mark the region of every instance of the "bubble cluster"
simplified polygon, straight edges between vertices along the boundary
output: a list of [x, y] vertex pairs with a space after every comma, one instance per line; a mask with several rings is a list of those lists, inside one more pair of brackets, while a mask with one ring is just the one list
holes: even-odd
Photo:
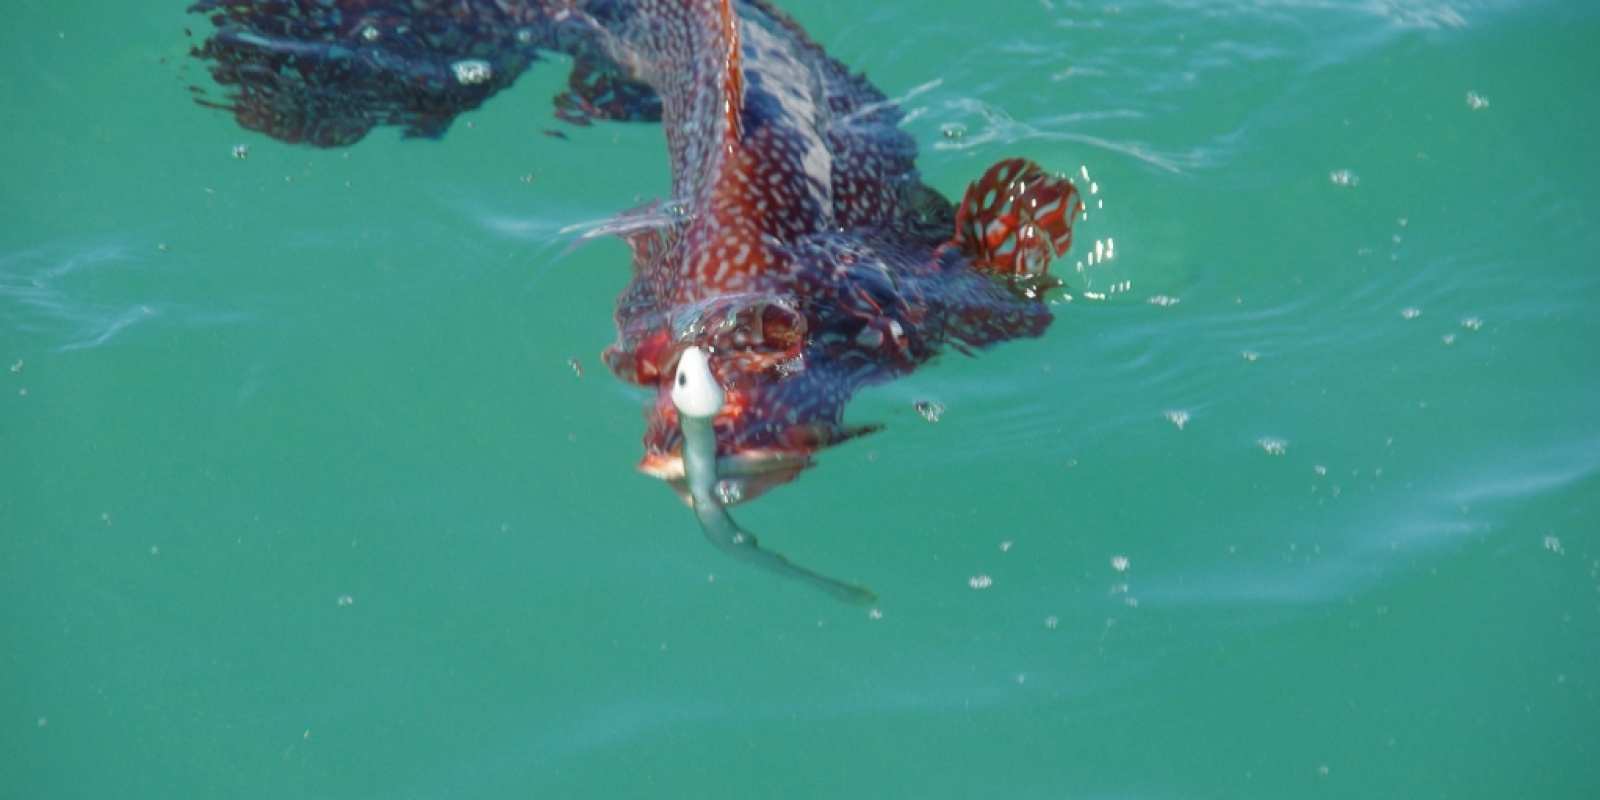
[[735, 505], [743, 501], [746, 493], [746, 482], [739, 479], [729, 478], [720, 480], [715, 487], [718, 500], [725, 506]]

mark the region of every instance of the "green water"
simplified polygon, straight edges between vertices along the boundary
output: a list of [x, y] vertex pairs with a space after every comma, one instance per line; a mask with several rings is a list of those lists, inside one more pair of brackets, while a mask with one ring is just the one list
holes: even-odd
[[[610, 124], [544, 137], [563, 70], [548, 64], [434, 143], [381, 133], [344, 152], [272, 143], [189, 101], [205, 74], [187, 58], [183, 2], [63, 4], [13, 0], [0, 42], [0, 630], [0, 798], [1004, 797], [1009, 798], [1592, 798], [1600, 795], [1600, 366], [1600, 14], [1587, 2], [1018, 2], [982, 11], [952, 1], [788, 4], [830, 51], [906, 101], [929, 183], [952, 195], [996, 159], [1021, 154], [1095, 184], [1064, 274], [1073, 293], [1047, 337], [937, 364], [858, 398], [850, 418], [888, 429], [827, 453], [803, 479], [741, 509], [740, 521], [799, 562], [870, 586], [883, 598], [875, 615], [731, 561], [710, 547], [668, 489], [638, 473], [641, 398], [599, 364], [628, 260], [615, 240], [569, 250], [577, 231], [667, 188], [659, 131]], [[916, 413], [922, 399], [946, 407], [937, 424]]]

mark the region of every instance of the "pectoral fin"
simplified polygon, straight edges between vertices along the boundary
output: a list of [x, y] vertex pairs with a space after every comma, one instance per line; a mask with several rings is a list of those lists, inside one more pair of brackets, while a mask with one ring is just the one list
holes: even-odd
[[970, 185], [958, 209], [953, 242], [969, 254], [977, 270], [1008, 278], [1030, 297], [1061, 283], [1046, 273], [1050, 260], [1065, 253], [1070, 246], [1074, 218], [1084, 210], [1077, 190], [1070, 180], [1049, 174], [1032, 162], [1020, 158], [998, 162]]

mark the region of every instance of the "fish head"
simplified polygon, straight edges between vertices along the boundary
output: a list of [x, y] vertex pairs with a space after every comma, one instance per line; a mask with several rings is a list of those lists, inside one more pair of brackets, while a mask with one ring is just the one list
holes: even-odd
[[766, 293], [742, 293], [712, 297], [686, 305], [658, 323], [650, 335], [632, 338], [607, 350], [607, 365], [623, 379], [654, 389], [644, 408], [647, 425], [640, 471], [664, 480], [687, 500], [678, 404], [673, 403], [674, 377], [685, 353], [698, 358], [702, 352], [723, 400], [711, 420], [717, 441], [719, 489], [727, 505], [751, 499], [792, 480], [813, 463], [815, 452], [872, 430], [876, 426], [848, 426], [843, 423], [844, 409], [862, 381], [851, 376], [852, 358], [839, 359], [812, 336], [813, 327], [795, 298]]

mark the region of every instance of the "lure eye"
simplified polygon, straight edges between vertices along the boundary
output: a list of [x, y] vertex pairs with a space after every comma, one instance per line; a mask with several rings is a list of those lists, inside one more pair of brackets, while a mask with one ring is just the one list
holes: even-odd
[[697, 347], [689, 347], [680, 356], [674, 388], [671, 393], [671, 400], [680, 413], [691, 417], [704, 418], [714, 417], [723, 408], [725, 397], [710, 368], [704, 351]]

